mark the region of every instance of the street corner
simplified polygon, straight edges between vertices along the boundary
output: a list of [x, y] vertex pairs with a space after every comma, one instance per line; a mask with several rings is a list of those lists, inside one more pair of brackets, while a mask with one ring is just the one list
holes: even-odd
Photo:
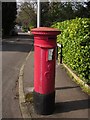
[[27, 102], [31, 102], [32, 100], [32, 92], [29, 92], [33, 90], [31, 89], [26, 89], [26, 93], [25, 94], [24, 87], [24, 70], [27, 63], [29, 57], [31, 53], [31, 51], [30, 51], [25, 60], [21, 67], [19, 74], [19, 80], [18, 78], [19, 88], [19, 103], [21, 111], [22, 117], [25, 118], [31, 118], [30, 114], [27, 107]]

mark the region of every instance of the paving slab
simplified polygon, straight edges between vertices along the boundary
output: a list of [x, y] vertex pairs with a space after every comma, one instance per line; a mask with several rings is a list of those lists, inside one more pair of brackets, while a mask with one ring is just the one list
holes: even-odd
[[[31, 102], [27, 102], [27, 104], [28, 110], [31, 115], [32, 118], [88, 118], [89, 116], [89, 112], [90, 108], [89, 103], [90, 99], [89, 101], [89, 96], [81, 90], [81, 88], [75, 83], [74, 83], [67, 73], [65, 69], [61, 63], [59, 66], [57, 62], [56, 66], [56, 70], [55, 85], [55, 110], [53, 114], [51, 115], [39, 115], [35, 113], [33, 106], [33, 101]], [[24, 69], [24, 79], [23, 77], [24, 89], [25, 95], [31, 91], [33, 90], [34, 73], [34, 50], [32, 49], [31, 53], [28, 59]]]

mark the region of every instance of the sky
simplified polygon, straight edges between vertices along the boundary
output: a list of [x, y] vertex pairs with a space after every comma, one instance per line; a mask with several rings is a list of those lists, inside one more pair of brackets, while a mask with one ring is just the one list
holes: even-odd
[[[51, 2], [55, 1], [60, 2], [86, 2], [90, 1], [90, 0], [50, 0]], [[16, 0], [18, 2], [25, 2], [36, 1], [38, 0]], [[15, 2], [15, 0], [4, 0], [0, 0], [2, 2]], [[41, 2], [45, 2], [45, 0], [40, 0]]]

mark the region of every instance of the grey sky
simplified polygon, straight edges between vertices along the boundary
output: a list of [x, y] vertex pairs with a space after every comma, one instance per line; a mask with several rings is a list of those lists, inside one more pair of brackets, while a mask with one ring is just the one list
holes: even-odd
[[[59, 2], [85, 2], [90, 1], [90, 0], [49, 0], [52, 2], [56, 1]], [[38, 0], [16, 0], [18, 2], [25, 2], [36, 1]], [[4, 0], [0, 0], [2, 2], [15, 2], [15, 0]], [[41, 2], [45, 2], [47, 0], [40, 0]]]

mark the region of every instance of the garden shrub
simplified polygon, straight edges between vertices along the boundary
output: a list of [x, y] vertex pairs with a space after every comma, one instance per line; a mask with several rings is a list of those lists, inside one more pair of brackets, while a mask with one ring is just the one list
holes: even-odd
[[63, 46], [63, 60], [65, 64], [66, 64], [73, 69], [77, 73], [79, 77], [87, 83], [90, 83], [90, 18], [75, 18], [77, 19], [68, 20], [63, 22], [59, 22], [55, 23], [52, 27], [53, 27], [57, 28], [61, 30], [61, 34], [57, 36], [57, 42], [62, 44]]

